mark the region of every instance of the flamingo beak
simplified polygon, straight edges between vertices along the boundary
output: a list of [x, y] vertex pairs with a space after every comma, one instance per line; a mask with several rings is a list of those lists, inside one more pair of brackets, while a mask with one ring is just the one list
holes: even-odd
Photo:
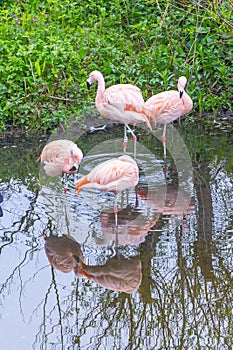
[[78, 169], [74, 166], [73, 166], [69, 169], [70, 173], [72, 171], [73, 172], [77, 170]]
[[183, 92], [184, 91], [180, 91], [180, 98], [182, 98]]
[[91, 87], [91, 83], [87, 80], [86, 84], [87, 82], [87, 87], [89, 91]]
[[79, 264], [80, 263], [80, 259], [77, 257], [79, 256], [73, 255], [73, 257], [75, 261], [75, 262]]

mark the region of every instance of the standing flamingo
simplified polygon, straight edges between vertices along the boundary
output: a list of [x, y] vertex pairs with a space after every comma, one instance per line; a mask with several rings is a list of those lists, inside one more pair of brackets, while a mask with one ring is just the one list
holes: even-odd
[[166, 125], [171, 122], [184, 115], [191, 111], [193, 107], [193, 103], [191, 98], [185, 91], [184, 89], [187, 81], [186, 77], [182, 76], [178, 79], [178, 91], [172, 90], [165, 91], [152, 96], [145, 102], [145, 106], [153, 112], [154, 112], [157, 119], [158, 124], [163, 124], [164, 126], [162, 138], [164, 149], [164, 157], [166, 160]]
[[131, 157], [127, 155], [123, 155], [118, 158], [111, 159], [99, 164], [88, 174], [79, 180], [76, 184], [75, 192], [78, 194], [83, 188], [90, 189], [96, 189], [115, 193], [116, 197], [114, 207], [115, 219], [115, 223], [116, 227], [118, 226], [117, 215], [118, 211], [117, 204], [118, 196], [121, 191], [134, 187], [137, 185], [139, 178], [139, 170], [137, 165], [135, 161]]
[[82, 161], [83, 155], [82, 151], [78, 147], [75, 143], [69, 140], [61, 140], [57, 140], [49, 142], [43, 149], [41, 154], [37, 160], [44, 163], [44, 169], [47, 175], [52, 176], [52, 177], [62, 175], [63, 173], [68, 174], [72, 174], [77, 173], [79, 166], [80, 162]]
[[133, 137], [134, 145], [134, 158], [136, 158], [136, 143], [137, 139], [136, 136], [128, 124], [136, 125], [136, 124], [145, 122], [150, 130], [152, 130], [150, 123], [150, 118], [156, 125], [156, 119], [153, 112], [145, 108], [144, 100], [140, 89], [132, 84], [117, 84], [105, 89], [105, 83], [104, 78], [101, 72], [97, 71], [92, 71], [87, 81], [88, 90], [93, 82], [98, 82], [98, 86], [95, 101], [96, 107], [100, 114], [109, 119], [117, 121], [124, 124], [124, 153], [126, 150], [128, 140], [127, 135], [127, 131], [130, 132]]

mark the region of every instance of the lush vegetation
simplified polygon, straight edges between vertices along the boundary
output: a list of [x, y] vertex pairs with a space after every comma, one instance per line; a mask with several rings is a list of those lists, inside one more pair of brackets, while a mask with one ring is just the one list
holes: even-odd
[[2, 0], [0, 6], [0, 128], [3, 129], [11, 125], [29, 130], [34, 129], [48, 130], [60, 124], [65, 124], [72, 118], [80, 118], [80, 111], [94, 102], [95, 89], [89, 93], [86, 88], [86, 80], [91, 70], [98, 69], [105, 75], [107, 87], [115, 83], [134, 83], [142, 89], [145, 98], [162, 90], [176, 88], [178, 75], [186, 75], [188, 79], [187, 90], [194, 100], [194, 109], [201, 118], [203, 111], [211, 111], [215, 114], [222, 111], [232, 109], [233, 91], [232, 79], [233, 75], [233, 6], [231, 0], [221, 1], [213, 0], [199, 1], [119, 0], [76, 1], [72, 0]]

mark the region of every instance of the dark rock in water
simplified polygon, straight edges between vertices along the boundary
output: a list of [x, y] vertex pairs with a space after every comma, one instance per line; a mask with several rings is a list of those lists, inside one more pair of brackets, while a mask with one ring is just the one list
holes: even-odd
[[3, 201], [3, 198], [1, 192], [0, 194], [0, 203], [4, 202]]
[[0, 208], [0, 217], [4, 216], [3, 215], [3, 211], [1, 207]]

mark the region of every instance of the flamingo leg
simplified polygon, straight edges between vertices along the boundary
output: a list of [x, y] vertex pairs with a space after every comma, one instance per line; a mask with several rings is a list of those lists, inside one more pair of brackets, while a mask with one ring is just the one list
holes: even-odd
[[137, 138], [133, 131], [129, 126], [128, 124], [125, 124], [126, 127], [128, 132], [131, 133], [133, 139], [134, 145], [134, 158], [136, 161], [136, 146]]
[[117, 205], [115, 206], [114, 204], [114, 208], [115, 220], [115, 226], [117, 229], [118, 225], [118, 209]]
[[162, 139], [164, 150], [164, 159], [166, 159], [166, 124], [164, 124], [163, 135], [162, 134]]
[[123, 142], [124, 154], [126, 151], [128, 141], [127, 132], [127, 128], [125, 124], [124, 126], [124, 140]]
[[118, 225], [118, 208], [117, 204], [119, 196], [119, 193], [117, 193], [114, 204], [114, 208], [115, 220], [115, 226], [117, 229]]
[[115, 220], [115, 235], [116, 233], [115, 244], [116, 254], [118, 257], [118, 247], [119, 243], [118, 230], [118, 207], [117, 205], [118, 199], [120, 195], [120, 193], [117, 193], [116, 196], [114, 204], [114, 208]]
[[166, 124], [164, 124], [163, 135], [162, 133], [162, 138], [164, 153], [164, 171], [165, 177], [166, 179], [167, 172], [166, 157]]

